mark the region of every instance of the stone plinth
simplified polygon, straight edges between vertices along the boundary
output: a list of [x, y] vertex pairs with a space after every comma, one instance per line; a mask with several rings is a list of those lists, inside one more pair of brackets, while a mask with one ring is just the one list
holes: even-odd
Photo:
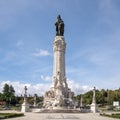
[[96, 113], [97, 111], [97, 104], [93, 103], [91, 105], [91, 112]]
[[30, 112], [29, 103], [28, 105], [27, 99], [28, 98], [24, 97], [24, 103], [23, 101], [21, 112]]
[[34, 105], [32, 106], [37, 107], [37, 105], [36, 101], [34, 101]]
[[34, 98], [34, 105], [33, 103], [34, 108], [38, 107], [37, 104], [37, 97], [35, 93]]

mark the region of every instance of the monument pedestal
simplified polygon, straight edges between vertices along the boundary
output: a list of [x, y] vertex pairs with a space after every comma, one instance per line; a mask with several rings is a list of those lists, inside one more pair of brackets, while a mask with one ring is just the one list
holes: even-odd
[[27, 98], [24, 98], [24, 103], [23, 101], [21, 112], [30, 112], [29, 103], [28, 105]]
[[30, 104], [23, 103], [22, 106], [21, 112], [30, 112], [29, 105]]
[[34, 98], [34, 106], [33, 104], [34, 108], [38, 107], [37, 104], [37, 95], [35, 93]]
[[97, 111], [97, 104], [96, 103], [92, 103], [91, 106], [91, 112], [96, 113]]
[[56, 106], [58, 107], [53, 107], [53, 110], [62, 110], [66, 108], [64, 107]]
[[35, 101], [33, 106], [34, 106], [35, 109], [37, 107], [37, 103]]

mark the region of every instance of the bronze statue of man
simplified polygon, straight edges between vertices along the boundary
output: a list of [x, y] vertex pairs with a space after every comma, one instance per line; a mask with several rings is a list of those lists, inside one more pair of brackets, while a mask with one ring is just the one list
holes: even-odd
[[62, 20], [60, 15], [58, 15], [57, 20], [55, 23], [56, 29], [56, 36], [63, 36], [64, 34], [64, 24], [63, 20]]
[[25, 92], [24, 96], [27, 97], [27, 86], [24, 87]]

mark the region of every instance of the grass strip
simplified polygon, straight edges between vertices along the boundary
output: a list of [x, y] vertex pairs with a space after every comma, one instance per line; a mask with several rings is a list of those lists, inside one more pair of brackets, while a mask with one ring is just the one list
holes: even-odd
[[24, 114], [22, 113], [0, 113], [0, 119], [4, 119], [16, 117], [24, 116]]
[[108, 114], [102, 113], [99, 115], [104, 116], [113, 118], [117, 118], [120, 119], [120, 113]]

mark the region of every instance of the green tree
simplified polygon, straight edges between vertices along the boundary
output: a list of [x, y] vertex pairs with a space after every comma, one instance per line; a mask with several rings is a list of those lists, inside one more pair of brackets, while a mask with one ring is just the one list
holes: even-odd
[[91, 104], [92, 102], [93, 91], [88, 91], [87, 93], [83, 94], [83, 99], [86, 104]]
[[12, 85], [10, 85], [9, 88], [9, 92], [13, 95], [15, 95], [15, 91]]
[[16, 104], [15, 90], [14, 89], [12, 85], [9, 85], [6, 83], [3, 88], [3, 94], [2, 98], [5, 102], [6, 101], [7, 106], [10, 104]]
[[3, 94], [7, 95], [8, 93], [9, 95], [9, 85], [6, 83], [3, 88]]

